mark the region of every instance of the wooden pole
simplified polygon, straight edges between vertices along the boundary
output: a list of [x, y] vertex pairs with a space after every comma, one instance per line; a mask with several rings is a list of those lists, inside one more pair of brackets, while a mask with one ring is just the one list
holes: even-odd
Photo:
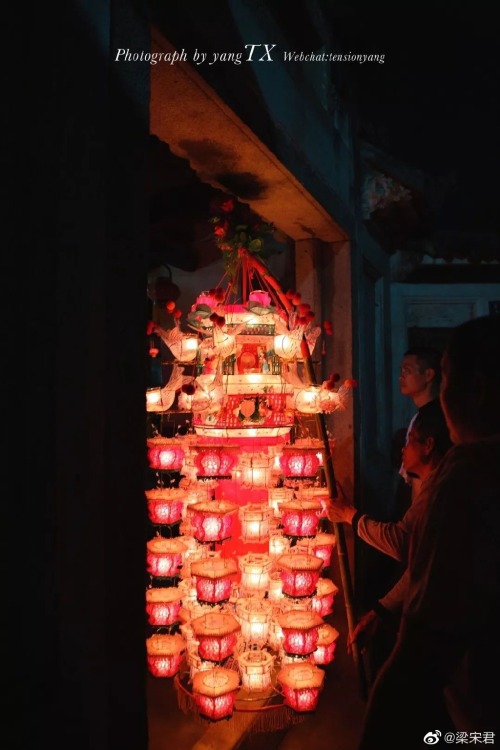
[[[332, 522], [337, 542], [336, 546], [345, 603], [346, 616], [349, 635], [354, 631], [356, 624], [353, 589], [344, 531], [342, 524]], [[320, 413], [315, 415], [317, 431], [323, 444], [324, 468], [326, 483], [329, 495], [334, 499], [338, 495], [332, 457], [324, 415]], [[248, 262], [276, 294], [286, 311], [290, 311], [293, 305], [283, 292], [277, 279], [272, 275], [263, 262], [248, 252], [246, 258]], [[354, 641], [351, 651], [357, 672], [362, 697], [367, 698], [367, 683], [364, 663], [361, 657], [358, 644]], [[301, 343], [301, 354], [303, 359], [305, 371], [309, 384], [317, 384], [310, 349], [304, 336]]]

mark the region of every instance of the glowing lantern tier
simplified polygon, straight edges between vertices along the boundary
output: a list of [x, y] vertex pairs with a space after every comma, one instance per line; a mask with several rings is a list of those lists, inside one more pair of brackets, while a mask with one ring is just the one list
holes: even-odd
[[149, 467], [157, 470], [174, 471], [179, 471], [182, 467], [184, 456], [184, 450], [180, 442], [174, 439], [161, 437], [147, 439]]
[[197, 475], [199, 479], [208, 478], [231, 478], [231, 471], [236, 463], [237, 457], [238, 446], [203, 446], [197, 445], [192, 447], [196, 454], [194, 461], [197, 471]]
[[167, 588], [151, 588], [146, 591], [146, 610], [149, 624], [157, 627], [162, 626], [169, 626], [177, 622], [181, 605], [182, 593], [177, 587], [171, 587]]
[[147, 570], [151, 575], [159, 577], [175, 577], [179, 575], [179, 571], [182, 566], [183, 560], [183, 556], [187, 549], [187, 546], [177, 538], [167, 539], [157, 537], [147, 543]]
[[275, 661], [275, 657], [265, 650], [259, 649], [248, 650], [238, 655], [237, 659], [242, 681], [242, 686], [246, 689], [253, 692], [265, 690], [271, 686], [271, 672]]
[[234, 616], [227, 612], [216, 612], [203, 615], [191, 621], [191, 626], [198, 642], [198, 652], [200, 657], [206, 661], [217, 662], [221, 662], [233, 653], [237, 640], [237, 634], [240, 630], [240, 625]]
[[219, 667], [208, 671], [201, 671], [193, 678], [193, 695], [200, 715], [214, 721], [229, 717], [233, 714], [234, 705], [239, 688], [239, 675], [235, 671]]
[[237, 566], [235, 561], [230, 558], [225, 559], [219, 558], [195, 561], [191, 565], [191, 570], [192, 574], [195, 578], [196, 594], [198, 601], [204, 603], [216, 604], [228, 600], [230, 596], [232, 584], [232, 577], [237, 571]]
[[311, 654], [315, 651], [318, 640], [318, 627], [323, 623], [322, 618], [313, 612], [302, 610], [291, 610], [277, 617], [279, 624], [283, 632], [284, 640], [283, 647], [285, 652], [289, 655], [305, 656]]
[[263, 596], [269, 585], [269, 572], [272, 566], [272, 560], [267, 554], [250, 553], [249, 554], [238, 557], [238, 562], [241, 572], [241, 588], [251, 594]]
[[179, 634], [169, 635], [162, 635], [156, 634], [146, 639], [147, 661], [149, 670], [155, 677], [172, 677], [178, 672], [186, 644], [183, 638]]
[[310, 597], [315, 593], [317, 584], [319, 577], [319, 572], [322, 565], [322, 560], [315, 556], [297, 553], [290, 553], [281, 556], [276, 562], [277, 567], [280, 569], [283, 586], [283, 593], [288, 596], [294, 598]]
[[241, 538], [246, 543], [261, 543], [268, 540], [270, 528], [270, 522], [272, 511], [267, 505], [259, 504], [250, 504], [240, 508], [239, 513], [241, 524], [242, 533]]
[[197, 503], [189, 506], [188, 515], [192, 528], [192, 534], [199, 542], [203, 543], [220, 542], [231, 537], [232, 532], [233, 514], [237, 512], [239, 506], [223, 500], [218, 501], [209, 501]]
[[323, 686], [325, 675], [324, 671], [309, 662], [289, 664], [281, 668], [277, 676], [277, 681], [281, 685], [285, 699], [285, 704], [297, 712], [313, 711], [316, 707], [319, 699], [319, 694]]
[[281, 504], [282, 519], [283, 532], [287, 535], [293, 537], [312, 537], [317, 533], [319, 525], [319, 514], [321, 510], [321, 504], [315, 501], [307, 501], [296, 500]]
[[159, 525], [163, 524], [168, 525], [175, 524], [181, 520], [187, 495], [185, 491], [174, 488], [165, 488], [161, 487], [145, 491], [148, 508], [148, 516], [151, 522]]
[[242, 635], [245, 641], [250, 644], [262, 645], [266, 643], [268, 636], [270, 622], [272, 614], [272, 606], [270, 601], [251, 597], [238, 599], [236, 603], [236, 614], [240, 622]]

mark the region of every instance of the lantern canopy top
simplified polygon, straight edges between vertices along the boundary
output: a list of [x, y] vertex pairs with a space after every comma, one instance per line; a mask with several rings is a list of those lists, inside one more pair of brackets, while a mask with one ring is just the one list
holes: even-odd
[[199, 672], [193, 677], [193, 691], [209, 697], [216, 697], [239, 689], [239, 676], [236, 671], [220, 667]]
[[182, 554], [188, 550], [188, 547], [183, 542], [176, 538], [169, 539], [157, 537], [147, 542], [147, 547], [148, 551], [154, 554]]
[[325, 672], [311, 663], [305, 662], [289, 664], [282, 667], [277, 676], [278, 682], [283, 685], [292, 689], [309, 688], [321, 688], [325, 677]]
[[198, 576], [213, 579], [224, 578], [237, 572], [238, 569], [236, 561], [232, 558], [205, 558], [205, 559], [194, 561], [191, 565], [191, 572], [194, 576]]
[[178, 634], [169, 635], [159, 634], [155, 634], [146, 640], [147, 653], [150, 655], [176, 656], [186, 649], [186, 642], [182, 636]]
[[317, 613], [307, 610], [290, 610], [278, 617], [278, 622], [281, 627], [285, 629], [289, 629], [306, 631], [319, 626], [323, 624], [323, 620]]
[[280, 509], [282, 512], [287, 511], [291, 511], [318, 512], [322, 510], [322, 506], [319, 501], [311, 500], [303, 500], [297, 499], [295, 500], [291, 500], [280, 504]]
[[163, 587], [159, 588], [151, 588], [146, 590], [146, 602], [169, 603], [180, 601], [183, 597], [183, 593], [176, 587]]
[[298, 553], [288, 553], [283, 555], [282, 555], [277, 559], [276, 564], [279, 568], [295, 571], [307, 571], [305, 570], [318, 571], [323, 565], [323, 560], [316, 556]]
[[224, 636], [240, 630], [241, 626], [234, 616], [228, 612], [211, 612], [202, 615], [196, 618], [191, 621], [191, 626], [196, 635], [207, 636]]
[[319, 626], [318, 631], [318, 641], [317, 645], [323, 647], [328, 646], [335, 641], [339, 637], [339, 633], [334, 627], [327, 623], [324, 623]]
[[224, 500], [216, 500], [214, 501], [203, 501], [189, 505], [189, 510], [199, 513], [205, 513], [212, 516], [222, 516], [232, 514], [238, 512], [238, 507], [237, 505]]
[[327, 596], [331, 594], [336, 594], [339, 590], [337, 586], [330, 579], [326, 578], [320, 578], [317, 583], [316, 596], [320, 597]]

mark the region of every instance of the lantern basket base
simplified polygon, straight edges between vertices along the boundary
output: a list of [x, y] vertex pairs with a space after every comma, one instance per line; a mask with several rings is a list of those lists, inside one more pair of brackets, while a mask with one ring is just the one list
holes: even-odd
[[225, 604], [229, 602], [231, 597], [227, 597], [227, 598], [215, 602], [213, 601], [209, 601], [198, 598], [197, 597], [197, 602], [201, 605], [207, 605], [213, 607], [217, 607]]
[[301, 653], [300, 655], [295, 653], [285, 651], [286, 656], [292, 658], [294, 662], [301, 663], [299, 662], [307, 661], [308, 657], [309, 657], [314, 653], [314, 649], [313, 651], [305, 653]]
[[230, 540], [232, 538], [229, 536], [222, 539], [215, 540], [209, 541], [205, 541], [201, 540], [196, 537], [195, 538], [198, 543], [202, 545], [213, 545], [212, 549], [215, 550], [215, 545], [217, 544], [221, 544], [226, 541]]
[[180, 579], [180, 575], [170, 576], [157, 576], [151, 575], [151, 588], [165, 588], [174, 587], [178, 585]]
[[208, 482], [214, 480], [229, 480], [233, 479], [231, 474], [221, 475], [212, 475], [208, 476], [204, 475], [198, 475], [197, 473], [197, 480], [201, 482]]
[[283, 536], [289, 539], [293, 542], [292, 547], [298, 541], [302, 540], [303, 539], [315, 539], [317, 535], [318, 534], [304, 535], [303, 536], [293, 535], [283, 533]]
[[[246, 735], [271, 732], [286, 729], [305, 720], [307, 714], [297, 712], [288, 706], [284, 704], [283, 696], [275, 690], [271, 690], [267, 698], [262, 698], [249, 700], [247, 691], [242, 689], [235, 702], [232, 715], [228, 717], [224, 717], [228, 723], [228, 729], [236, 735]], [[186, 714], [192, 714], [194, 721], [208, 728], [212, 724], [217, 722], [199, 713], [192, 692], [188, 675], [179, 672], [174, 678], [174, 686], [176, 690], [179, 708]]]
[[316, 588], [313, 593], [304, 595], [292, 595], [282, 591], [283, 596], [291, 600], [302, 600], [309, 599], [315, 596], [317, 592]]
[[173, 523], [169, 523], [159, 524], [160, 523], [151, 524], [152, 528], [157, 533], [161, 536], [165, 538], [172, 538], [180, 536], [180, 529], [181, 519]]

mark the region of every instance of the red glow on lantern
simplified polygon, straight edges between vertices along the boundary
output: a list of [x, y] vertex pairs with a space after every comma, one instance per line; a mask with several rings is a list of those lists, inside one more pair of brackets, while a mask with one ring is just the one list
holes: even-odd
[[317, 533], [319, 525], [319, 513], [321, 509], [320, 503], [307, 501], [301, 501], [297, 500], [281, 504], [283, 533], [286, 535], [296, 537], [312, 537]]
[[324, 622], [318, 629], [318, 641], [316, 649], [311, 657], [312, 664], [321, 665], [325, 665], [333, 661], [336, 645], [336, 641], [339, 635], [338, 631], [330, 625]]
[[147, 658], [148, 670], [156, 677], [172, 677], [178, 672], [182, 659], [182, 655], [186, 646], [184, 639], [179, 634], [171, 635], [161, 635], [155, 634], [146, 640]]
[[315, 711], [319, 698], [319, 688], [291, 688], [283, 685], [283, 691], [285, 699], [285, 704], [297, 712]]
[[178, 672], [182, 658], [181, 653], [176, 655], [153, 656], [147, 655], [148, 670], [156, 677], [173, 677]]
[[281, 577], [283, 584], [283, 593], [288, 596], [293, 598], [310, 597], [315, 593], [316, 587], [319, 577], [319, 573], [322, 566], [322, 561], [317, 557], [311, 555], [296, 553], [291, 553], [280, 556], [277, 561], [277, 566], [281, 572]]
[[315, 476], [320, 464], [320, 460], [316, 454], [315, 450], [300, 448], [295, 449], [291, 448], [283, 452], [280, 458], [280, 465], [286, 478], [310, 478]]
[[235, 691], [214, 697], [194, 693], [195, 702], [201, 715], [215, 721], [228, 717], [232, 715], [237, 693], [239, 691]]
[[216, 579], [202, 577], [196, 576], [196, 589], [197, 599], [199, 602], [216, 603], [228, 600], [230, 597], [232, 582], [229, 577]]
[[165, 499], [159, 498], [148, 502], [148, 516], [152, 524], [174, 524], [181, 520], [184, 504], [183, 500], [177, 499]]
[[287, 654], [304, 656], [313, 653], [316, 648], [318, 636], [316, 628], [306, 631], [282, 628], [284, 636], [284, 649]]
[[218, 636], [214, 635], [208, 636], [200, 635], [196, 636], [199, 641], [198, 652], [202, 659], [213, 662], [221, 662], [233, 653], [237, 640], [237, 635], [234, 633]]
[[151, 575], [161, 577], [173, 577], [178, 575], [183, 562], [183, 554], [187, 549], [186, 545], [176, 539], [168, 539], [156, 538], [147, 543], [147, 557], [146, 555], [147, 570]]
[[312, 656], [312, 660], [314, 664], [319, 665], [326, 665], [330, 663], [334, 660], [334, 655], [336, 647], [336, 642], [331, 643], [326, 645], [318, 645]]
[[324, 617], [332, 613], [333, 611], [334, 593], [323, 595], [317, 595], [312, 598], [311, 605], [312, 610], [322, 617]]
[[148, 449], [148, 459], [150, 468], [158, 470], [177, 471], [182, 468], [184, 457], [184, 449], [178, 444], [173, 443], [170, 438], [163, 438], [152, 438], [147, 441]]
[[222, 501], [208, 501], [206, 502], [196, 503], [189, 507], [189, 517], [192, 529], [192, 534], [196, 540], [202, 543], [216, 542], [220, 542], [231, 537], [233, 521], [233, 515], [238, 509], [236, 505]]
[[283, 593], [293, 598], [297, 598], [311, 596], [314, 594], [319, 576], [319, 572], [306, 570], [304, 571], [282, 570], [281, 574], [283, 585]]
[[282, 687], [286, 705], [299, 712], [308, 711], [313, 711], [316, 707], [323, 684], [325, 675], [324, 671], [311, 663], [305, 662], [301, 664], [294, 664], [283, 667], [277, 675], [277, 680]]
[[149, 624], [158, 627], [171, 625], [177, 622], [179, 612], [181, 605], [181, 595], [176, 588], [155, 589], [153, 588], [146, 591], [146, 610]]
[[209, 446], [205, 447], [197, 446], [197, 454], [194, 460], [196, 466], [198, 470], [197, 478], [213, 478], [230, 477], [232, 469], [236, 461], [237, 453], [226, 447], [218, 446]]

